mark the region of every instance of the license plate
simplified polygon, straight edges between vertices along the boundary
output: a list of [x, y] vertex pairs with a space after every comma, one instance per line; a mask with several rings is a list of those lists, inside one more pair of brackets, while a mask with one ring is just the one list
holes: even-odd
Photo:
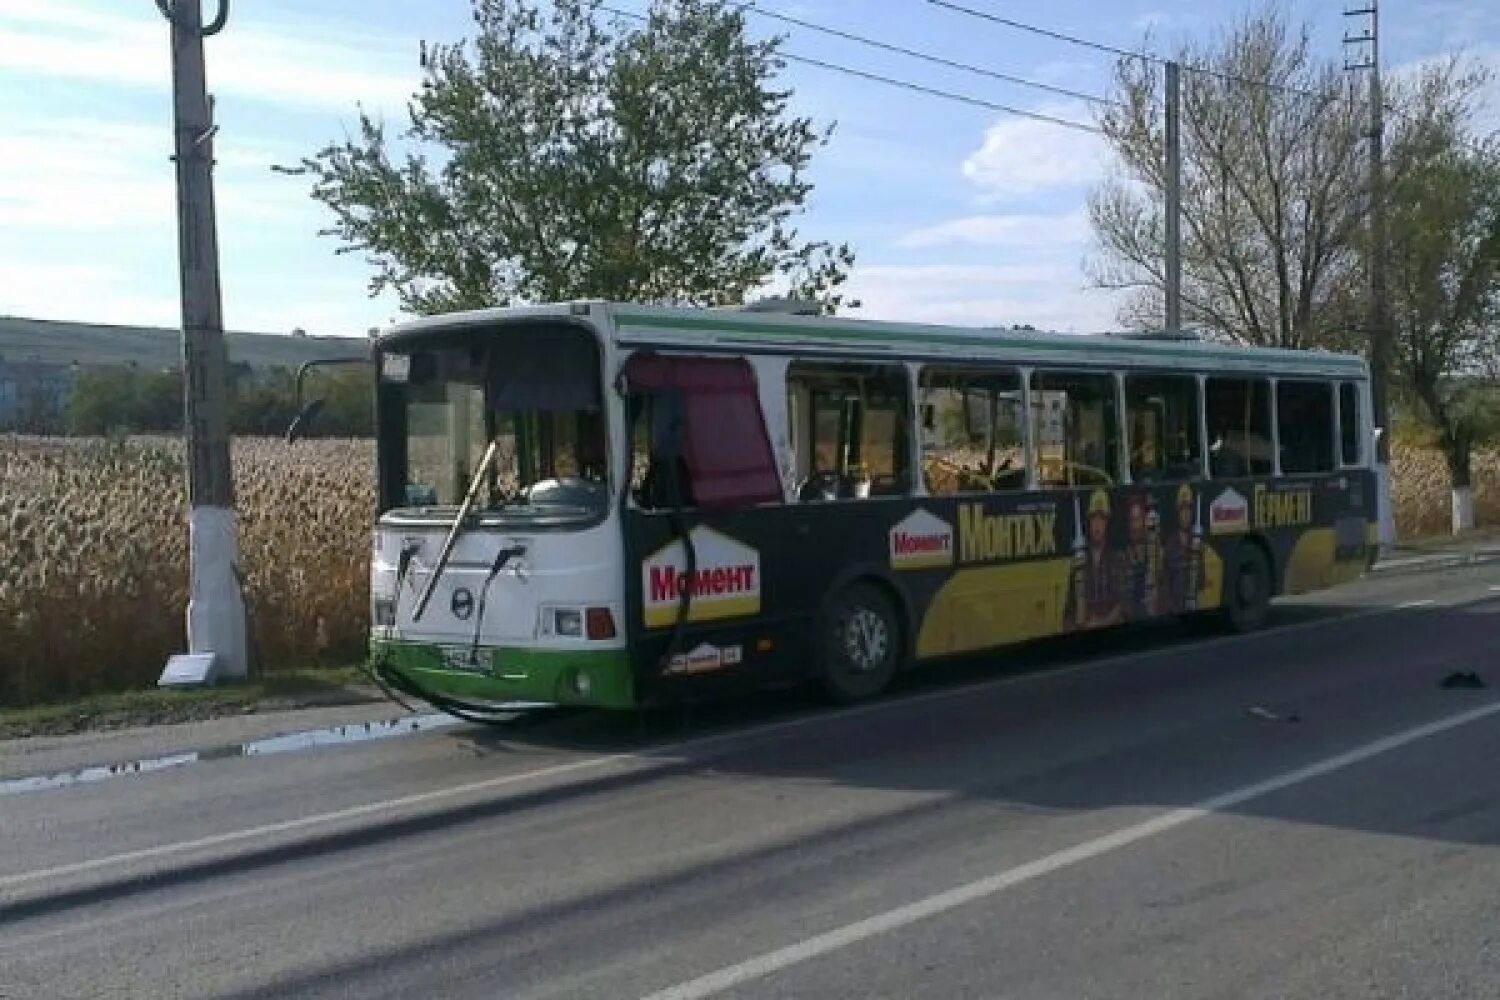
[[477, 650], [468, 646], [446, 646], [441, 648], [444, 664], [447, 669], [475, 673], [489, 673], [488, 657], [484, 650]]

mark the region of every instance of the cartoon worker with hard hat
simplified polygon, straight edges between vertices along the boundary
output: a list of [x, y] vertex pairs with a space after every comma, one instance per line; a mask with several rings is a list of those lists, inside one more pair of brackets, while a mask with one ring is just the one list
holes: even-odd
[[1109, 497], [1105, 490], [1095, 490], [1090, 497], [1088, 508], [1087, 547], [1078, 547], [1075, 553], [1075, 568], [1067, 618], [1068, 627], [1079, 629], [1097, 628], [1120, 622], [1122, 615], [1120, 597], [1121, 573], [1118, 556], [1110, 547], [1109, 531], [1111, 512]]
[[1204, 579], [1202, 543], [1202, 529], [1197, 498], [1191, 484], [1184, 483], [1179, 487], [1176, 497], [1176, 528], [1167, 539], [1165, 559], [1166, 566], [1165, 585], [1167, 610], [1176, 613], [1188, 613], [1198, 610], [1199, 593]]

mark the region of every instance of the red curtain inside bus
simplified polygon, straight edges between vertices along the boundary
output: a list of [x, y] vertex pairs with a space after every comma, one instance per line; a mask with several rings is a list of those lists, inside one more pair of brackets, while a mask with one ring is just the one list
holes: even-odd
[[690, 494], [699, 508], [720, 509], [783, 501], [784, 497], [757, 392], [753, 369], [744, 359], [670, 356], [636, 353], [626, 364], [626, 376], [633, 392], [676, 391], [681, 401], [683, 416], [682, 454], [690, 479]]

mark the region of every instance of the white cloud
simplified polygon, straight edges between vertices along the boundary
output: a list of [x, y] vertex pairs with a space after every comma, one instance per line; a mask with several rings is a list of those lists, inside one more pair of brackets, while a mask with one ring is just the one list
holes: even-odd
[[179, 312], [178, 300], [171, 294], [154, 295], [142, 291], [141, 276], [128, 268], [97, 264], [63, 263], [20, 263], [0, 261], [0, 315], [8, 315], [115, 324], [175, 325]]
[[[1102, 178], [1106, 169], [1108, 150], [1102, 139], [1096, 134], [1033, 119], [1011, 118], [994, 123], [986, 131], [980, 148], [966, 158], [962, 166], [962, 173], [991, 199], [1002, 199], [1088, 185]], [[1086, 124], [1091, 121], [1086, 109], [1079, 107], [1048, 108], [1046, 114]]]
[[14, 233], [30, 228], [41, 231], [70, 230], [95, 232], [172, 226], [174, 178], [166, 147], [170, 139], [145, 128], [104, 122], [56, 121], [34, 118], [11, 122], [0, 138], [0, 162], [7, 164], [5, 185], [0, 188], [0, 227]]
[[[168, 129], [97, 120], [27, 117], [11, 120], [0, 138], [0, 163], [7, 164], [5, 185], [0, 187], [0, 228], [15, 233], [24, 231], [129, 232], [154, 235], [171, 234], [175, 228], [175, 173], [169, 157], [172, 138]], [[270, 173], [263, 148], [221, 140], [218, 150], [218, 200], [222, 219], [233, 225], [237, 220], [262, 225], [273, 219], [314, 219], [306, 191]]]
[[[264, 26], [237, 26], [210, 40], [207, 59], [209, 88], [215, 93], [303, 108], [351, 111], [358, 101], [375, 110], [400, 110], [418, 81], [415, 47], [388, 37], [341, 30], [333, 42], [301, 25]], [[0, 51], [6, 51], [5, 71], [18, 77], [65, 79], [168, 91], [170, 80], [168, 27], [153, 5], [143, 1], [131, 6], [131, 15], [84, 10], [31, 0], [0, 0]]]
[[[175, 327], [180, 319], [180, 303], [175, 290], [175, 259], [170, 251], [153, 260], [123, 260], [118, 264], [78, 263], [53, 260], [21, 263], [0, 262], [0, 315], [112, 324]], [[361, 280], [299, 280], [295, 275], [275, 274], [255, 276], [226, 272], [223, 294], [224, 321], [227, 329], [285, 333], [299, 326], [314, 335], [362, 335], [370, 326], [385, 326], [400, 312], [388, 295], [371, 301]]]
[[899, 238], [897, 245], [908, 248], [926, 248], [959, 244], [993, 247], [1009, 247], [1029, 253], [1038, 253], [1053, 250], [1080, 250], [1090, 231], [1086, 214], [1080, 209], [1060, 214], [998, 214], [966, 216], [920, 229]]
[[1077, 267], [1027, 264], [1019, 265], [873, 265], [856, 267], [847, 286], [848, 294], [863, 304], [854, 315], [866, 318], [976, 326], [1009, 326], [1016, 323], [1069, 332], [1088, 332], [1113, 328], [1117, 302], [1113, 294], [1086, 288]]

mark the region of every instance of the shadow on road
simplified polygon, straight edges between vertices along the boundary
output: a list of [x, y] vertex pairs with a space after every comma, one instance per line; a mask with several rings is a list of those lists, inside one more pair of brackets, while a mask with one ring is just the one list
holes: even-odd
[[[50, 915], [140, 892], [163, 889], [511, 819], [553, 804], [624, 793], [670, 776], [702, 773], [833, 786], [938, 793], [923, 802], [749, 853], [728, 856], [578, 899], [534, 907], [514, 919], [532, 926], [677, 887], [691, 890], [784, 858], [837, 850], [852, 838], [871, 838], [893, 852], [910, 852], [915, 831], [956, 809], [979, 807], [995, 813], [1077, 813], [1125, 806], [1171, 809], [1287, 771], [1416, 724], [1493, 700], [1493, 690], [1448, 690], [1438, 686], [1443, 674], [1460, 666], [1484, 673], [1494, 663], [1500, 603], [1348, 618], [1364, 607], [1335, 600], [1278, 607], [1275, 628], [1253, 637], [1219, 642], [1188, 625], [1165, 624], [1038, 643], [996, 656], [966, 658], [914, 672], [880, 705], [842, 712], [817, 709], [798, 691], [651, 715], [581, 714], [519, 731], [463, 727], [430, 738], [458, 740], [471, 753], [502, 756], [527, 747], [630, 754], [644, 765], [366, 825], [29, 899], [0, 902], [0, 921]], [[1291, 822], [1461, 843], [1500, 844], [1495, 804], [1500, 778], [1483, 769], [1489, 787], [1472, 788], [1473, 768], [1463, 773], [1476, 808], [1365, 810], [1335, 797], [1268, 796], [1243, 803], [1235, 813]], [[1491, 761], [1500, 749], [1500, 726], [1487, 727]], [[443, 937], [423, 947], [456, 948], [464, 942]], [[507, 929], [497, 923], [474, 933], [491, 936]]]
[[[642, 730], [617, 717], [572, 720], [558, 731], [527, 733], [526, 743], [592, 751], [633, 749], [644, 757], [660, 756], [660, 769], [571, 784], [563, 796], [611, 795], [670, 774], [712, 773], [851, 789], [896, 789], [936, 794], [757, 847], [659, 870], [650, 876], [527, 906], [461, 929], [432, 934], [371, 956], [324, 964], [237, 996], [270, 998], [338, 984], [379, 983], [407, 968], [466, 966], [499, 976], [526, 972], [487, 948], [498, 940], [588, 939], [622, 957], [661, 947], [650, 918], [669, 909], [705, 923], [734, 908], [737, 891], [753, 891], [758, 903], [812, 899], [848, 891], [857, 879], [900, 869], [945, 844], [970, 845], [1005, 836], [1008, 816], [1077, 814], [1119, 807], [1176, 808], [1319, 761], [1426, 721], [1493, 701], [1493, 691], [1444, 689], [1439, 681], [1459, 664], [1493, 676], [1500, 605], [1493, 603], [1351, 619], [1322, 628], [1289, 629], [1288, 625], [1348, 615], [1360, 608], [1327, 601], [1280, 610], [1277, 629], [1243, 642], [1207, 643], [1180, 626], [1161, 626], [1099, 638], [1037, 644], [1003, 658], [974, 658], [912, 676], [882, 709], [820, 715], [817, 721], [708, 755], [677, 754], [667, 742], [800, 717], [809, 711], [806, 699], [786, 693], [654, 720]], [[1500, 844], [1500, 779], [1489, 764], [1500, 751], [1500, 724], [1479, 723], [1465, 732], [1484, 741], [1489, 752], [1443, 763], [1437, 740], [1414, 757], [1400, 796], [1273, 794], [1245, 801], [1232, 813], [1261, 819], [1465, 845]], [[445, 824], [493, 819], [557, 800], [557, 792], [543, 791], [447, 813]], [[471, 731], [450, 734], [483, 754], [515, 752], [505, 733]], [[1144, 650], [1159, 654], [1120, 661], [1119, 657]], [[1092, 662], [1095, 670], [1056, 669]], [[774, 824], [774, 815], [746, 819]]]

